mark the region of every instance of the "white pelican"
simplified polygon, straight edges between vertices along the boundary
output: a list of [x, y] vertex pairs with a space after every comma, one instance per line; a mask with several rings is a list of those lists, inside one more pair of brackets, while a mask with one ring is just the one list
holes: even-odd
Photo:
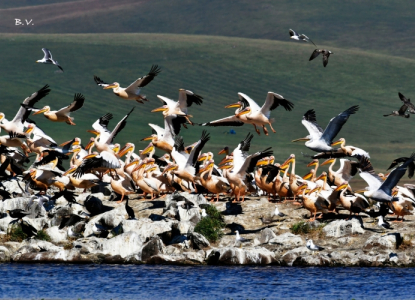
[[151, 82], [161, 71], [158, 65], [153, 65], [150, 70], [148, 74], [144, 76], [139, 78], [128, 86], [127, 88], [122, 88], [118, 82], [115, 82], [111, 84], [106, 83], [96, 76], [94, 76], [94, 81], [95, 79], [96, 84], [103, 87], [103, 89], [108, 89], [112, 88], [115, 95], [121, 98], [128, 100], [134, 100], [140, 103], [143, 103], [142, 99], [143, 100], [147, 101], [147, 97], [140, 95], [141, 88], [145, 86]]
[[273, 119], [270, 119], [270, 115], [272, 110], [276, 109], [280, 105], [285, 108], [286, 111], [291, 111], [295, 105], [293, 103], [287, 100], [282, 96], [276, 93], [272, 92], [268, 92], [265, 102], [262, 107], [258, 106], [255, 101], [251, 101], [249, 106], [244, 109], [235, 116], [239, 118], [245, 114], [245, 119], [255, 126], [262, 126], [265, 134], [268, 135], [268, 132], [265, 126], [267, 123], [273, 132], [276, 132], [272, 126]]
[[[306, 195], [306, 188], [308, 187], [306, 183], [302, 185], [301, 185], [298, 190], [298, 194], [302, 192], [303, 192], [302, 196], [303, 196], [303, 207], [310, 211], [310, 217], [309, 221], [315, 221], [317, 212], [326, 212], [330, 204], [328, 200], [323, 198], [319, 196], [319, 192], [321, 191], [322, 187], [316, 187], [316, 188], [312, 190]], [[321, 214], [318, 218], [322, 218]]]
[[335, 188], [335, 192], [341, 191], [339, 198], [343, 208], [350, 211], [350, 215], [353, 213], [359, 214], [362, 211], [369, 207], [369, 203], [366, 198], [358, 193], [353, 193], [347, 190], [349, 186], [347, 182]]
[[[24, 107], [21, 106], [12, 121], [7, 121], [3, 113], [0, 113], [0, 120], [3, 124], [0, 124], [0, 128], [1, 128], [8, 132], [14, 132], [18, 134], [24, 134], [24, 123], [30, 114], [30, 110], [28, 110]], [[26, 99], [22, 103], [31, 107], [40, 100], [49, 94], [50, 90], [48, 85], [46, 85]]]
[[41, 60], [37, 60], [36, 63], [50, 64], [54, 64], [55, 65], [63, 72], [63, 68], [59, 65], [57, 61], [53, 60], [51, 52], [46, 48], [42, 48], [43, 53], [44, 51], [44, 56]]
[[[142, 141], [151, 140], [153, 145], [157, 148], [166, 152], [171, 153], [174, 143], [174, 139], [176, 135], [180, 130], [180, 123], [175, 124], [174, 122], [179, 119], [172, 116], [168, 116], [164, 118], [164, 129], [157, 125], [149, 123], [148, 125], [155, 131], [155, 135], [154, 133], [150, 136], [142, 139]], [[175, 134], [175, 128], [177, 124], [179, 130]]]
[[51, 111], [49, 106], [45, 106], [41, 109], [37, 109], [33, 107], [25, 106], [29, 109], [35, 111], [34, 115], [44, 113], [44, 116], [49, 120], [53, 122], [65, 122], [70, 125], [75, 125], [72, 120], [75, 118], [70, 117], [70, 113], [79, 110], [83, 106], [85, 98], [82, 94], [79, 93], [74, 95], [74, 101], [69, 105], [64, 107], [57, 111]]
[[385, 182], [376, 175], [370, 162], [366, 157], [362, 157], [360, 161], [361, 172], [359, 173], [362, 178], [367, 182], [369, 186], [368, 190], [364, 191], [365, 196], [379, 202], [386, 202], [397, 201], [398, 199], [392, 196], [392, 190], [397, 184], [401, 178], [405, 173], [408, 166], [415, 158], [415, 153], [413, 153], [409, 159], [403, 164], [392, 171], [386, 179]]
[[305, 145], [310, 149], [317, 152], [333, 151], [334, 150], [331, 145], [334, 139], [348, 119], [350, 115], [354, 114], [358, 111], [359, 107], [358, 105], [355, 105], [346, 110], [335, 117], [331, 119], [324, 132], [320, 126], [316, 122], [315, 114], [314, 110], [308, 110], [303, 117], [302, 124], [305, 126], [309, 133], [307, 137], [294, 140], [292, 142], [302, 141], [306, 141]]

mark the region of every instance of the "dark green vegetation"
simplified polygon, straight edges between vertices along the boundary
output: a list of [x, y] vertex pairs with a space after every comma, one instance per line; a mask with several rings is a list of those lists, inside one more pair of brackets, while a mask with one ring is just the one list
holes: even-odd
[[215, 242], [219, 240], [223, 234], [221, 229], [225, 227], [225, 224], [223, 220], [222, 216], [215, 206], [211, 205], [206, 207], [206, 212], [208, 216], [204, 218], [195, 226], [194, 231], [199, 233], [206, 237], [210, 242]]
[[25, 238], [26, 240], [27, 236], [22, 229], [23, 228], [19, 225], [17, 224], [12, 226], [11, 226], [8, 232], [7, 236], [7, 240], [13, 242], [22, 242]]
[[326, 224], [325, 223], [321, 224], [317, 227], [315, 227], [311, 226], [309, 222], [300, 221], [292, 225], [291, 231], [293, 234], [302, 235], [309, 235], [309, 237], [321, 237], [322, 233], [323, 233], [322, 230]]
[[[301, 123], [302, 116], [308, 109], [315, 108], [319, 122], [323, 128], [331, 118], [356, 103], [361, 107], [357, 114], [350, 117], [339, 137], [344, 137], [348, 143], [363, 148], [370, 153], [375, 169], [382, 172], [395, 157], [407, 156], [415, 149], [412, 137], [414, 118], [406, 119], [394, 117], [384, 118], [382, 114], [388, 113], [402, 105], [397, 95], [398, 90], [411, 99], [415, 96], [412, 87], [412, 70], [415, 64], [415, 60], [355, 50], [331, 48], [334, 53], [327, 68], [323, 68], [320, 58], [311, 62], [307, 61], [314, 48], [307, 44], [288, 40], [284, 42], [236, 38], [199, 36], [149, 34], [49, 35], [4, 35], [0, 36], [2, 47], [1, 97], [2, 110], [11, 120], [23, 99], [48, 82], [53, 92], [39, 102], [38, 106], [50, 105], [54, 109], [58, 109], [70, 103], [75, 93], [83, 93], [86, 98], [84, 107], [73, 115], [76, 126], [49, 122], [42, 115], [32, 117], [45, 131], [60, 143], [79, 135], [85, 145], [91, 135], [86, 132], [97, 118], [108, 112], [113, 112], [114, 118], [109, 125], [111, 129], [135, 105], [136, 109], [131, 115], [125, 128], [116, 138], [118, 143], [133, 142], [141, 150], [148, 144], [139, 141], [151, 133], [149, 122], [164, 126], [161, 113], [149, 113], [153, 109], [162, 105], [156, 97], [157, 93], [177, 100], [178, 88], [189, 89], [203, 96], [205, 103], [201, 106], [192, 106], [189, 110], [195, 122], [204, 122], [233, 114], [235, 110], [225, 109], [224, 106], [237, 101], [237, 92], [244, 92], [262, 105], [268, 91], [274, 91], [283, 95], [295, 104], [293, 112], [287, 112], [279, 107], [270, 115], [276, 119], [273, 125], [277, 132], [254, 137], [251, 151], [258, 151], [272, 145], [277, 161], [283, 161], [292, 153], [296, 153], [300, 168], [296, 171], [301, 174], [306, 171], [303, 166], [311, 159], [302, 157], [301, 153], [313, 154], [301, 143], [290, 143], [293, 139], [308, 135]], [[159, 64], [163, 71], [142, 92], [151, 100], [143, 105], [120, 99], [111, 92], [96, 86], [93, 78], [94, 74], [109, 82], [118, 81], [123, 87], [148, 72], [152, 64]], [[224, 146], [235, 147], [253, 127], [245, 125], [244, 127], [235, 127], [236, 135], [225, 134], [230, 128], [207, 128], [213, 138], [207, 143], [206, 149], [215, 153]], [[41, 49], [47, 45], [66, 73], [55, 73], [55, 66], [35, 64], [43, 55]], [[203, 128], [191, 127], [182, 131], [186, 144], [191, 144], [199, 138]]]
[[46, 231], [42, 230], [39, 230], [36, 235], [35, 238], [39, 240], [42, 240], [50, 242], [51, 240], [51, 238]]

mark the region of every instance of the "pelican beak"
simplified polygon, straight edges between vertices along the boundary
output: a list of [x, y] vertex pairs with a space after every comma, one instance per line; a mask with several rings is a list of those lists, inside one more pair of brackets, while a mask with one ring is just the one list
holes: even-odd
[[199, 156], [198, 161], [198, 162], [205, 161], [207, 159], [207, 155], [205, 154], [203, 154]]
[[104, 89], [108, 89], [115, 88], [118, 86], [113, 84], [111, 85], [109, 85], [103, 88]]
[[26, 131], [25, 132], [26, 135], [31, 133], [32, 132], [34, 128], [32, 127], [28, 127]]
[[392, 196], [394, 197], [398, 194], [398, 190], [394, 190], [391, 195]]
[[239, 118], [240, 116], [250, 113], [251, 109], [250, 111], [250, 108], [246, 108], [242, 110], [242, 111], [235, 115], [235, 117]]
[[229, 169], [233, 166], [229, 164], [225, 164], [221, 166], [219, 166], [219, 169]]
[[149, 136], [147, 137], [146, 137], [142, 139], [140, 140], [142, 141], [146, 141], [154, 139], [153, 138], [153, 136]]
[[305, 138], [301, 138], [293, 140], [291, 141], [293, 142], [308, 141], [311, 139], [307, 137], [303, 137]]
[[218, 164], [221, 165], [234, 161], [233, 160], [233, 158], [230, 158], [226, 157]]
[[318, 160], [314, 160], [308, 164], [307, 165], [306, 167], [311, 167], [316, 165], [320, 162]]
[[335, 146], [340, 144], [343, 142], [340, 140], [337, 141], [331, 144], [331, 146]]
[[321, 174], [320, 176], [316, 178], [316, 182], [318, 180], [326, 180], [327, 178], [327, 174]]
[[322, 163], [321, 166], [323, 166], [329, 164], [330, 164], [335, 161], [335, 158], [331, 158], [327, 160]]
[[236, 102], [238, 103], [235, 103], [225, 106], [225, 108], [240, 108], [242, 106], [240, 102]]
[[94, 141], [90, 141], [85, 147], [85, 150], [89, 150], [94, 144]]
[[309, 190], [308, 194], [312, 194], [312, 193], [317, 191], [321, 188], [317, 186], [318, 187], [316, 187], [310, 191]]
[[287, 165], [282, 165], [279, 167], [281, 171], [285, 171], [289, 166], [289, 164], [285, 164]]
[[118, 146], [116, 146], [112, 149], [115, 154], [119, 154], [118, 153], [120, 149], [120, 147]]
[[160, 107], [152, 110], [151, 112], [163, 112], [168, 110], [169, 109], [168, 106], [165, 105], [165, 106]]
[[226, 149], [224, 148], [218, 152], [218, 155], [225, 154], [226, 154]]
[[335, 192], [343, 190], [345, 188], [347, 188], [348, 184], [343, 184], [339, 186], [334, 190]]
[[119, 151], [118, 155], [120, 158], [128, 152], [133, 150], [133, 147], [131, 146], [125, 146]]
[[354, 191], [354, 193], [363, 193], [367, 190], [356, 190], [358, 191]]
[[268, 165], [269, 164], [269, 160], [261, 160], [257, 162], [256, 166]]
[[124, 170], [125, 169], [138, 164], [140, 162], [137, 160], [135, 161], [134, 161], [124, 166]]
[[288, 166], [290, 163], [294, 163], [295, 162], [295, 158], [293, 157], [291, 157], [285, 161], [281, 166], [281, 167]]
[[95, 130], [88, 130], [86, 131], [96, 135], [99, 135], [99, 132]]
[[33, 114], [34, 115], [40, 114], [45, 112], [48, 110], [46, 109], [42, 109], [38, 111]]
[[97, 154], [91, 154], [86, 156], [82, 159], [84, 160], [92, 158], [97, 156]]
[[73, 167], [71, 168], [65, 172], [62, 176], [65, 176], [74, 172], [77, 168], [78, 167]]
[[309, 173], [304, 176], [303, 177], [304, 180], [308, 180], [308, 179], [312, 178], [313, 174], [314, 173], [309, 172], [311, 173]]
[[36, 169], [34, 169], [30, 171], [29, 174], [30, 176], [34, 176], [36, 173]]
[[154, 150], [154, 146], [151, 144], [149, 144], [142, 152], [141, 154], [145, 155], [146, 154], [152, 152]]
[[297, 190], [297, 194], [296, 192], [297, 195], [301, 193], [301, 191], [307, 188], [309, 186], [307, 184], [303, 184], [299, 186]]

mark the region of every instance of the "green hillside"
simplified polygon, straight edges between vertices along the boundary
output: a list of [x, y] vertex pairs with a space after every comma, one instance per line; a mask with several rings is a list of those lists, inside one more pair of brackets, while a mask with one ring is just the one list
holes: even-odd
[[[59, 143], [78, 136], [86, 142], [90, 135], [86, 131], [96, 119], [108, 112], [114, 113], [114, 119], [110, 124], [111, 129], [134, 105], [136, 108], [123, 132], [118, 135], [116, 141], [121, 143], [134, 142], [141, 150], [147, 144], [139, 140], [150, 134], [149, 122], [163, 125], [162, 114], [149, 112], [162, 104], [156, 97], [157, 93], [176, 100], [179, 88], [189, 89], [205, 97], [203, 106], [191, 106], [190, 112], [195, 122], [204, 122], [233, 114], [233, 110], [228, 110], [223, 106], [238, 101], [237, 92], [244, 92], [262, 105], [268, 91], [280, 93], [296, 104], [293, 112], [287, 112], [279, 108], [272, 112], [276, 134], [255, 136], [251, 150], [255, 151], [272, 146], [279, 162], [295, 152], [303, 164], [310, 160], [301, 156], [301, 152], [312, 154], [303, 144], [289, 142], [307, 134], [300, 121], [304, 112], [312, 108], [316, 110], [319, 123], [324, 127], [331, 118], [352, 105], [360, 105], [360, 111], [351, 117], [339, 136], [346, 138], [347, 142], [370, 152], [374, 165], [382, 169], [395, 157], [408, 155], [415, 149], [412, 137], [414, 118], [385, 118], [381, 115], [401, 106], [398, 91], [410, 98], [414, 96], [411, 88], [413, 67], [415, 60], [360, 51], [332, 48], [333, 53], [327, 68], [323, 68], [320, 57], [310, 63], [308, 59], [313, 49], [310, 45], [291, 41], [283, 42], [264, 40], [206, 36], [147, 34], [23, 35], [1, 34], [2, 56], [0, 79], [2, 83], [0, 87], [2, 110], [10, 120], [24, 98], [45, 84], [50, 84], [52, 91], [49, 96], [39, 102], [38, 106], [49, 105], [56, 110], [71, 102], [75, 93], [83, 93], [86, 97], [85, 107], [73, 114], [77, 126], [51, 123], [42, 116], [33, 116], [34, 120]], [[153, 63], [160, 65], [163, 71], [143, 91], [151, 101], [142, 105], [121, 99], [95, 85], [93, 74], [109, 82], [118, 81], [125, 87], [138, 77], [147, 73]], [[236, 135], [225, 134], [230, 128], [207, 128], [212, 138], [206, 148], [216, 153], [224, 145], [234, 147], [249, 132], [253, 132], [252, 126], [235, 127]], [[41, 47], [48, 47], [66, 72], [57, 74], [55, 66], [35, 64], [36, 60], [42, 57]], [[204, 127], [191, 127], [183, 132], [186, 144], [190, 144], [197, 140]]]
[[[133, 0], [87, 0], [69, 1], [47, 0], [35, 1], [18, 0], [0, 2], [0, 32], [9, 33], [136, 33], [164, 33], [227, 36], [287, 41], [289, 28], [305, 33], [319, 45], [333, 47], [363, 49], [399, 56], [414, 57], [415, 41], [412, 37], [415, 25], [413, 15], [415, 8], [415, 2], [401, 0], [391, 1], [298, 1], [246, 0], [232, 1], [212, 0], [208, 1], [178, 0], [139, 1]], [[34, 26], [15, 26], [15, 18], [33, 20]]]

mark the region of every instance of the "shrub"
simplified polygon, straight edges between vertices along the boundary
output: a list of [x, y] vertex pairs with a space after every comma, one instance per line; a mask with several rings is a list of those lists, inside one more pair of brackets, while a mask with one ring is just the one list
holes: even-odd
[[222, 230], [225, 226], [222, 216], [215, 206], [211, 205], [205, 208], [206, 212], [208, 216], [204, 218], [195, 226], [194, 231], [199, 233], [206, 237], [210, 242], [216, 242], [221, 238], [223, 234]]
[[51, 237], [46, 233], [47, 232], [43, 230], [39, 230], [36, 235], [35, 238], [39, 240], [42, 240], [50, 242], [51, 241]]
[[293, 225], [291, 229], [292, 233], [295, 234], [307, 234], [311, 232], [311, 227], [307, 222], [301, 221], [294, 224]]
[[17, 242], [22, 242], [25, 238], [26, 240], [27, 236], [26, 233], [24, 233], [21, 226], [19, 225], [13, 225], [10, 229], [7, 235], [7, 239], [8, 241]]

